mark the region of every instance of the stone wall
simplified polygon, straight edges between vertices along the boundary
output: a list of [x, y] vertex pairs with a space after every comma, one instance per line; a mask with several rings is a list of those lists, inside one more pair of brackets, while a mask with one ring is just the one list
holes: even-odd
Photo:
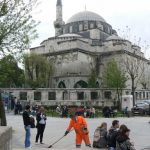
[[[103, 106], [109, 106], [116, 105], [117, 101], [116, 89], [104, 89], [96, 88], [98, 89], [82, 88], [42, 88], [36, 89], [14, 88], [15, 89], [11, 88], [9, 89], [2, 89], [2, 91], [6, 94], [10, 94], [17, 98], [23, 105], [27, 103], [34, 104], [38, 104], [54, 106], [59, 104], [64, 105], [82, 105]], [[141, 89], [143, 90], [139, 90], [135, 91], [135, 94], [136, 100], [143, 100], [150, 99], [150, 92], [149, 90]], [[131, 93], [131, 89], [123, 89], [122, 94], [123, 95], [130, 95]]]
[[12, 150], [12, 128], [10, 127], [1, 127], [0, 125], [0, 150]]

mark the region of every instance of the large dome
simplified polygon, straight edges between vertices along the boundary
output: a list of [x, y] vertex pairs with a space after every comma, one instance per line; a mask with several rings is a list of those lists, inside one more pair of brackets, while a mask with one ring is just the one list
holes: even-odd
[[106, 22], [101, 16], [95, 13], [88, 11], [82, 11], [84, 12], [80, 12], [72, 16], [67, 22], [68, 23], [76, 22], [83, 21], [97, 21]]

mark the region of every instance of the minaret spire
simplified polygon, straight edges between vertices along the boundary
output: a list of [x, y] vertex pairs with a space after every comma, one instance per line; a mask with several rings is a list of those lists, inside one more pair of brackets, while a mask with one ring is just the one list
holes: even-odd
[[55, 36], [57, 36], [61, 35], [63, 31], [62, 27], [64, 24], [63, 18], [62, 7], [62, 0], [57, 0], [56, 7], [56, 21], [54, 22], [55, 32]]
[[57, 2], [56, 6], [62, 6], [62, 1], [61, 0], [57, 0]]

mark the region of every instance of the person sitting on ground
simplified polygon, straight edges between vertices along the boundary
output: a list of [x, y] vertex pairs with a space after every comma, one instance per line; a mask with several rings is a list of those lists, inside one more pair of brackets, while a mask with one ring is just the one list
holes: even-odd
[[116, 139], [116, 150], [135, 150], [134, 146], [133, 145], [130, 141], [129, 135], [130, 131], [130, 129], [129, 129], [125, 126], [123, 126], [120, 130], [120, 131]]
[[124, 124], [122, 124], [122, 126], [121, 124], [118, 132], [119, 132], [118, 135], [121, 131], [122, 133], [122, 130], [127, 129], [127, 126]]
[[106, 148], [107, 146], [107, 124], [108, 123], [104, 122], [98, 127], [97, 128], [94, 133], [93, 143], [93, 147], [96, 148]]
[[110, 129], [108, 133], [107, 140], [108, 138], [108, 150], [115, 150], [116, 148], [116, 139], [118, 135], [118, 130], [117, 130], [119, 127], [119, 121], [118, 120], [114, 120], [112, 123], [112, 127]]

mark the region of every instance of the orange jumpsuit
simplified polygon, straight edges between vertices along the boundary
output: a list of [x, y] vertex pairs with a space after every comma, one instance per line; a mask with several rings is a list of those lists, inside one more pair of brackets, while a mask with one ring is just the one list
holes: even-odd
[[[84, 140], [84, 141], [86, 145], [86, 146], [90, 146], [90, 142], [88, 132], [89, 134], [89, 131], [87, 127], [87, 123], [85, 119], [81, 116], [77, 116], [76, 119], [76, 120], [71, 119], [69, 126], [67, 130], [70, 131], [72, 127], [73, 129], [74, 127], [74, 129], [76, 133], [76, 146], [81, 146], [82, 140]], [[85, 131], [84, 129], [86, 126], [87, 130]]]

